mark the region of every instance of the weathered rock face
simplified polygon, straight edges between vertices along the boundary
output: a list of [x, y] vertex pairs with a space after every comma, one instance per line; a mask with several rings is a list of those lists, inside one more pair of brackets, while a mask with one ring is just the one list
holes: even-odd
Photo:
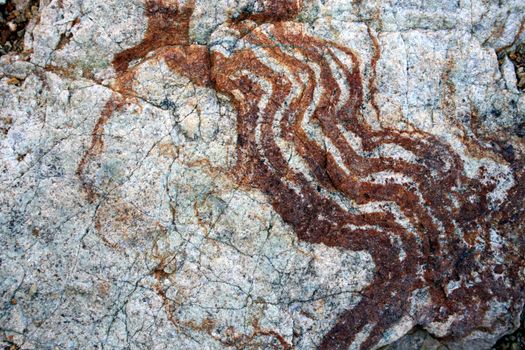
[[0, 57], [1, 112], [0, 273], [2, 345], [26, 348], [200, 348], [372, 349], [391, 344], [415, 328], [424, 330], [394, 344], [394, 348], [447, 346], [452, 349], [489, 349], [499, 338], [517, 327], [525, 299], [525, 96], [521, 89], [520, 44], [525, 38], [525, 4], [520, 0], [506, 2], [289, 0], [222, 0], [70, 1], [41, 2], [39, 15], [28, 25], [23, 52]]

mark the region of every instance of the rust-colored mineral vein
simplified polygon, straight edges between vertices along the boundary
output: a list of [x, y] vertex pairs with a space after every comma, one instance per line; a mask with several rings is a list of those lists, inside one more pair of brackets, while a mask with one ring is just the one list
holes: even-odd
[[[170, 5], [162, 1], [146, 0], [146, 8], [149, 24], [143, 42], [117, 55], [114, 60], [118, 89], [133, 96], [131, 83], [135, 70], [130, 64], [152, 52], [152, 57], [162, 58], [172, 70], [191, 79], [196, 84], [211, 88], [229, 96], [237, 111], [237, 163], [232, 174], [240, 184], [255, 187], [267, 195], [276, 211], [303, 241], [354, 250], [365, 250], [372, 255], [376, 268], [374, 281], [363, 292], [360, 304], [338, 316], [338, 323], [324, 337], [319, 347], [323, 349], [345, 349], [354, 342], [357, 334], [369, 328], [359, 348], [367, 349], [377, 344], [385, 332], [409, 312], [411, 296], [418, 290], [427, 290], [433, 303], [424, 313], [415, 315], [417, 323], [423, 326], [434, 321], [442, 322], [456, 314], [451, 337], [465, 336], [478, 327], [487, 311], [489, 300], [511, 301], [518, 305], [523, 296], [520, 291], [524, 286], [520, 270], [524, 242], [515, 241], [515, 247], [493, 247], [491, 235], [522, 232], [524, 224], [525, 173], [523, 160], [515, 155], [511, 157], [497, 154], [501, 146], [481, 149], [478, 142], [468, 142], [468, 149], [477, 148], [476, 154], [499, 160], [513, 170], [513, 185], [504, 204], [490, 204], [489, 195], [496, 187], [496, 180], [486, 181], [466, 177], [460, 156], [446, 143], [434, 136], [421, 131], [403, 132], [391, 129], [373, 130], [361, 113], [365, 101], [359, 55], [341, 45], [306, 34], [302, 25], [292, 22], [302, 8], [302, 1], [264, 0], [262, 11], [256, 14], [246, 13], [229, 23], [229, 28], [237, 32], [239, 45], [230, 53], [216, 48], [189, 44], [188, 30], [194, 2], [188, 0], [184, 6]], [[87, 161], [103, 147], [101, 132], [113, 109], [114, 101], [109, 101], [93, 132], [92, 144], [78, 167], [78, 174], [82, 177]], [[379, 41], [369, 31], [374, 51], [371, 64], [373, 76], [368, 80], [372, 109], [380, 116], [376, 98], [375, 67], [380, 57]], [[415, 160], [405, 160], [374, 153], [384, 145], [393, 145], [412, 155]], [[295, 159], [290, 161], [289, 149], [294, 151]], [[449, 283], [455, 283], [455, 289], [447, 290]], [[288, 346], [284, 339], [278, 338], [283, 347]], [[503, 260], [495, 258], [501, 252]]]

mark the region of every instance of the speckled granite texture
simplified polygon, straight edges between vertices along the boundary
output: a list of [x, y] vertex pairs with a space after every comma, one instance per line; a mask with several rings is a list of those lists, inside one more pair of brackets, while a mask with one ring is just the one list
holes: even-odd
[[298, 0], [42, 0], [37, 8], [29, 1], [9, 1], [11, 8], [33, 8], [25, 29], [23, 49], [11, 51], [0, 58], [0, 345], [10, 349], [375, 349], [387, 346], [393, 349], [488, 349], [519, 326], [525, 298], [525, 71], [525, 5], [524, 1]]

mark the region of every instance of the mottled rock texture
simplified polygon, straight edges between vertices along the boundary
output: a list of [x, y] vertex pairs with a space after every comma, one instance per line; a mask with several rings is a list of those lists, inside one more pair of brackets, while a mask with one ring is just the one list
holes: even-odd
[[518, 328], [525, 299], [525, 97], [523, 90], [525, 3], [521, 0], [496, 1], [205, 0], [42, 0], [25, 29], [23, 50], [0, 57], [0, 343], [5, 347], [28, 349], [374, 349], [389, 345], [393, 349], [489, 349], [503, 336]]

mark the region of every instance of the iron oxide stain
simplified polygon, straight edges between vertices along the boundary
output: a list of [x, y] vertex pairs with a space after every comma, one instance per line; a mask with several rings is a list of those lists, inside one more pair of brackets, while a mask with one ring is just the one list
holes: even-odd
[[[337, 323], [323, 338], [319, 349], [347, 349], [366, 328], [370, 329], [358, 347], [365, 350], [377, 344], [387, 330], [409, 313], [414, 292], [425, 290], [431, 299], [430, 307], [416, 315], [416, 324], [423, 327], [433, 322], [445, 322], [453, 315], [451, 339], [464, 337], [480, 326], [492, 301], [509, 302], [516, 307], [523, 302], [524, 277], [521, 270], [525, 253], [523, 243], [525, 183], [524, 160], [506, 147], [489, 149], [466, 139], [466, 147], [513, 169], [514, 186], [508, 190], [506, 200], [495, 209], [489, 198], [497, 183], [466, 177], [461, 157], [448, 144], [436, 136], [420, 131], [404, 132], [392, 129], [374, 130], [361, 114], [365, 100], [359, 54], [341, 45], [307, 34], [302, 24], [294, 22], [302, 7], [302, 1], [265, 0], [261, 11], [254, 13], [247, 12], [229, 22], [228, 28], [236, 33], [239, 44], [231, 51], [225, 52], [219, 48], [190, 44], [188, 32], [195, 1], [189, 0], [182, 6], [147, 0], [148, 29], [141, 43], [116, 55], [113, 63], [117, 76], [117, 90], [130, 95], [136, 67], [129, 67], [132, 61], [149, 57], [162, 58], [173, 71], [187, 77], [198, 85], [210, 88], [229, 96], [237, 111], [237, 164], [231, 173], [239, 184], [257, 188], [270, 199], [275, 210], [303, 241], [370, 253], [376, 266], [374, 281], [363, 291], [359, 304], [339, 315]], [[79, 165], [77, 173], [82, 179], [88, 159], [103, 149], [101, 130], [116, 106], [121, 106], [123, 100], [116, 97], [109, 102], [95, 128], [92, 144]], [[416, 162], [385, 156], [373, 156], [373, 151], [385, 145], [394, 145], [413, 155]], [[401, 222], [392, 207], [385, 206], [380, 210], [347, 210], [336, 198], [342, 198], [360, 208], [382, 203], [394, 203], [406, 220]], [[379, 41], [369, 32], [374, 49], [372, 61], [373, 73], [380, 56]], [[369, 80], [372, 107], [375, 113], [380, 113], [375, 97], [375, 74]], [[301, 165], [291, 165], [285, 152], [293, 148]], [[493, 246], [495, 233], [513, 244], [508, 246]], [[387, 179], [381, 182], [373, 177], [386, 174]], [[85, 189], [94, 198], [93, 189]]]

